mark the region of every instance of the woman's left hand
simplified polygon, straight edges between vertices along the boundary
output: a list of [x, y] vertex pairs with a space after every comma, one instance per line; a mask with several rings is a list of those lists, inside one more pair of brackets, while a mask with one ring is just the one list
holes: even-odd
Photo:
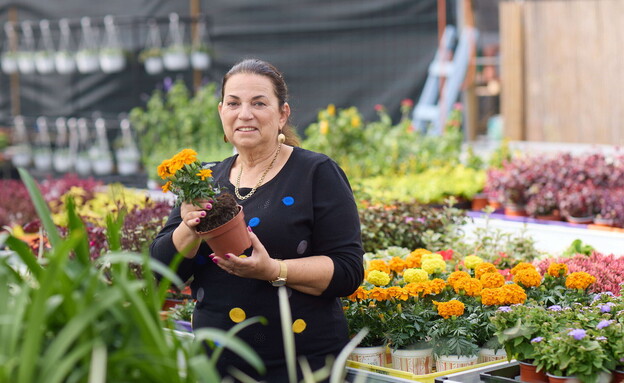
[[229, 253], [222, 256], [218, 256], [214, 253], [209, 256], [212, 261], [223, 270], [233, 275], [245, 278], [253, 278], [267, 281], [276, 279], [279, 273], [280, 266], [277, 260], [270, 257], [267, 251], [256, 235], [248, 227], [253, 250], [251, 257], [239, 256]]

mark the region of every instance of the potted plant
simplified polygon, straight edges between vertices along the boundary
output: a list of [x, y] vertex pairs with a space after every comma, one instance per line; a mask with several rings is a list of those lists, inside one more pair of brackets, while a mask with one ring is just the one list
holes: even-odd
[[539, 219], [556, 220], [560, 220], [561, 218], [558, 208], [559, 208], [559, 203], [557, 198], [558, 190], [554, 187], [548, 184], [543, 186], [535, 185], [529, 190], [529, 197], [525, 209], [528, 215]]
[[76, 54], [75, 58], [77, 67], [79, 71], [84, 74], [96, 72], [99, 68], [99, 61], [97, 49], [80, 49]]
[[164, 68], [163, 69], [162, 49], [159, 47], [153, 47], [142, 50], [139, 55], [139, 59], [144, 65], [145, 69], [148, 74], [157, 74], [162, 72]]
[[597, 192], [593, 184], [589, 183], [573, 185], [570, 189], [559, 191], [559, 207], [562, 215], [570, 222], [584, 224], [591, 223], [593, 220], [597, 203]]
[[237, 204], [233, 196], [229, 193], [223, 192], [219, 186], [214, 184], [211, 170], [203, 166], [197, 158], [197, 153], [191, 149], [184, 149], [169, 159], [164, 160], [158, 167], [159, 176], [166, 181], [162, 188], [165, 192], [170, 191], [177, 196], [176, 205], [178, 206], [183, 202], [197, 204], [197, 200], [213, 201], [211, 210], [204, 210], [206, 214], [200, 219], [200, 223], [196, 227], [196, 231], [209, 245], [216, 255], [222, 255], [229, 253], [240, 254], [251, 245], [244, 219], [243, 207]]
[[17, 65], [20, 73], [25, 74], [31, 74], [35, 72], [35, 53], [32, 51], [18, 51], [17, 54]]
[[624, 211], [621, 206], [622, 204], [622, 198], [624, 198], [624, 190], [620, 189], [601, 190], [597, 203], [597, 207], [596, 214], [594, 218], [594, 224], [605, 226], [614, 226], [618, 218]]
[[170, 71], [179, 71], [186, 70], [189, 66], [189, 53], [190, 49], [187, 45], [177, 44], [166, 47], [163, 52], [163, 62], [166, 69]]
[[124, 50], [122, 48], [114, 47], [108, 47], [100, 49], [99, 54], [99, 64], [101, 68], [104, 73], [112, 73], [119, 72], [123, 70], [126, 64], [126, 59]]
[[211, 55], [211, 50], [207, 45], [201, 44], [202, 45], [193, 46], [191, 50], [191, 54], [190, 58], [192, 67], [197, 70], [206, 70], [210, 67], [211, 61], [210, 53]]

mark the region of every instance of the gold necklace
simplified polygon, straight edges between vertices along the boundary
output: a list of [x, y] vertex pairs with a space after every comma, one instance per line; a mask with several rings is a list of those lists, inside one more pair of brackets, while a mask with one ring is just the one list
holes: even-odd
[[241, 175], [243, 170], [242, 161], [241, 162], [241, 167], [237, 179], [235, 187], [235, 193], [236, 197], [240, 200], [244, 200], [252, 196], [255, 192], [257, 188], [261, 186], [266, 176], [269, 171], [273, 166], [280, 151], [282, 144], [280, 143], [272, 160], [267, 168], [262, 175], [259, 181], [251, 190], [247, 195], [243, 196], [239, 193]]

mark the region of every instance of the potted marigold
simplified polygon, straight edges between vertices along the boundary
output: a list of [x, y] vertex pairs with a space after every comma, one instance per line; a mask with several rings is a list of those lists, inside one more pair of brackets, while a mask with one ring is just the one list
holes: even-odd
[[252, 245], [246, 229], [242, 205], [237, 204], [233, 196], [229, 193], [223, 192], [214, 182], [211, 170], [203, 165], [197, 158], [197, 153], [191, 149], [184, 149], [169, 159], [163, 161], [158, 167], [158, 175], [167, 182], [162, 186], [164, 192], [170, 191], [178, 197], [174, 205], [178, 206], [182, 203], [192, 203], [201, 208], [199, 201], [212, 201], [212, 208], [208, 210], [203, 209], [206, 213], [204, 217], [200, 218], [200, 222], [196, 227], [197, 232], [209, 245], [216, 255], [228, 253], [239, 254]]

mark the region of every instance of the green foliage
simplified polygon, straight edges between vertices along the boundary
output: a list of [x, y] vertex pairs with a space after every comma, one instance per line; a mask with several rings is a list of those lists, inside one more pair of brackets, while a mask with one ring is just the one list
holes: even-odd
[[475, 333], [476, 322], [474, 317], [464, 315], [460, 316], [453, 316], [447, 319], [439, 319], [435, 321], [431, 327], [430, 333], [432, 340], [434, 354], [440, 356], [450, 355], [465, 356], [473, 356], [478, 354], [479, 350]]
[[187, 148], [194, 148], [198, 153], [199, 158], [206, 161], [217, 161], [232, 155], [232, 146], [223, 142], [223, 132], [217, 108], [219, 101], [215, 83], [210, 83], [199, 89], [193, 97], [183, 81], [176, 81], [167, 93], [157, 90], [152, 94], [145, 108], [138, 107], [131, 109], [130, 118], [132, 124], [137, 129], [144, 167], [152, 179], [157, 179], [156, 168], [164, 158], [170, 157], [181, 150]]
[[595, 248], [588, 244], [583, 243], [581, 239], [575, 239], [566, 250], [565, 249], [561, 256], [567, 257], [571, 257], [577, 254], [581, 254], [589, 256], [595, 251]]
[[179, 304], [170, 309], [171, 313], [170, 315], [172, 319], [186, 321], [190, 322], [192, 318], [192, 315], [196, 305], [195, 301], [191, 299], [187, 299], [181, 304]]
[[418, 348], [424, 346], [428, 346], [427, 342], [430, 328], [430, 320], [434, 317], [435, 313], [430, 304], [424, 304], [423, 300], [411, 299], [400, 303], [395, 303], [394, 307], [387, 313], [387, 318], [385, 338], [390, 342], [390, 346], [394, 349], [399, 349]]
[[360, 343], [360, 347], [371, 347], [384, 345], [386, 340], [384, 334], [386, 327], [386, 318], [385, 314], [388, 310], [393, 308], [394, 304], [389, 303], [388, 301], [376, 302], [372, 299], [358, 300], [350, 300], [346, 298], [342, 298], [344, 313], [347, 319], [348, 327], [350, 336], [353, 336], [365, 329], [368, 331], [366, 335]]
[[462, 225], [466, 220], [465, 212], [450, 206], [442, 208], [436, 208], [412, 202], [402, 202], [398, 201], [387, 206], [379, 205], [359, 208], [359, 212], [364, 250], [368, 252], [373, 252], [391, 247], [401, 247], [413, 250], [426, 246], [423, 237], [425, 232], [438, 234], [442, 236], [448, 231], [451, 226]]

